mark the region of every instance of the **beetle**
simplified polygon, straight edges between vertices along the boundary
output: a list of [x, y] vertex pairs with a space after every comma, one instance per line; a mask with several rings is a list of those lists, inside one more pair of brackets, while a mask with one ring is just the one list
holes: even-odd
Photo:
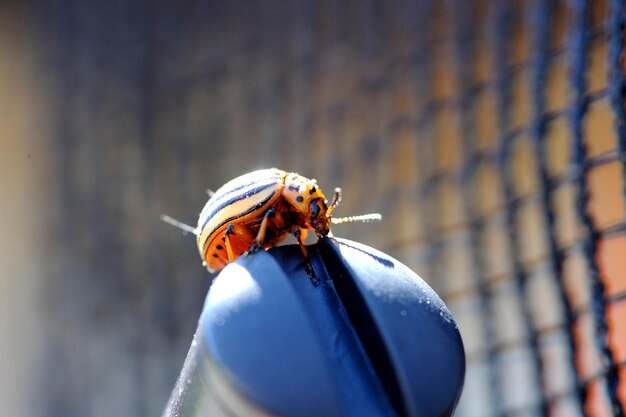
[[320, 239], [328, 236], [331, 230], [330, 225], [347, 222], [381, 220], [381, 215], [377, 213], [333, 219], [332, 213], [341, 200], [341, 188], [335, 188], [333, 201], [329, 205], [327, 200], [314, 179], [310, 179], [293, 172], [289, 173], [276, 168], [253, 171], [238, 177], [228, 182], [211, 195], [199, 216], [198, 224], [195, 228], [164, 215], [160, 218], [166, 222], [195, 235], [200, 255], [209, 271], [214, 272], [219, 271], [245, 253], [250, 253], [262, 248], [269, 249], [284, 240], [288, 234], [294, 234], [304, 258], [308, 260], [307, 250], [303, 242], [309, 230], [313, 230]]

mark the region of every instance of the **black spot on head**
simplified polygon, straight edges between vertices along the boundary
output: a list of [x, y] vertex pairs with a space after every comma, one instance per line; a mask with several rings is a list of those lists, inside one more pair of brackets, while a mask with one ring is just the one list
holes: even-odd
[[299, 202], [303, 202], [303, 200], [304, 200], [302, 196], [299, 196], [295, 199]]
[[214, 258], [218, 258], [218, 254], [217, 253], [213, 253], [212, 255]]
[[219, 244], [215, 247], [219, 250], [222, 250], [224, 248]]
[[317, 191], [316, 187], [312, 187], [309, 191], [309, 194], [313, 194]]

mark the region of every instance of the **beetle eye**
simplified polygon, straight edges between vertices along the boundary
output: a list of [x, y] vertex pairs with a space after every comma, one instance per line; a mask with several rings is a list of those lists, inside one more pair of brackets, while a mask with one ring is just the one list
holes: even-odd
[[312, 220], [318, 217], [320, 211], [320, 207], [316, 204], [313, 204], [311, 208], [311, 218]]

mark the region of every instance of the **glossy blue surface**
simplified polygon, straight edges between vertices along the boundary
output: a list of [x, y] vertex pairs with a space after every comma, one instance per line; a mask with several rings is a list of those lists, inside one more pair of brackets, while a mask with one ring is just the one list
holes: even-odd
[[256, 406], [272, 414], [286, 416], [450, 416], [461, 392], [465, 369], [463, 345], [456, 325], [448, 310], [434, 291], [412, 271], [392, 258], [369, 247], [345, 240], [325, 239], [309, 247], [311, 264], [320, 284], [315, 285], [304, 268], [303, 258], [297, 246], [284, 246], [242, 257], [222, 271], [215, 280], [208, 294], [202, 318], [200, 347], [229, 378], [237, 389]]

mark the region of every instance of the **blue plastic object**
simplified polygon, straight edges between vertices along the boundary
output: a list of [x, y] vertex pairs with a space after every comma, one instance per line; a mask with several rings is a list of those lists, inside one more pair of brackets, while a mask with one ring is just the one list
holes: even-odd
[[238, 415], [323, 416], [399, 416], [442, 417], [452, 415], [461, 392], [465, 369], [464, 349], [456, 324], [445, 305], [433, 290], [411, 270], [392, 258], [369, 247], [347, 240], [326, 238], [308, 247], [315, 280], [307, 272], [298, 246], [283, 246], [241, 257], [222, 271], [215, 280], [207, 297], [197, 334], [178, 382], [165, 412], [165, 416]]

